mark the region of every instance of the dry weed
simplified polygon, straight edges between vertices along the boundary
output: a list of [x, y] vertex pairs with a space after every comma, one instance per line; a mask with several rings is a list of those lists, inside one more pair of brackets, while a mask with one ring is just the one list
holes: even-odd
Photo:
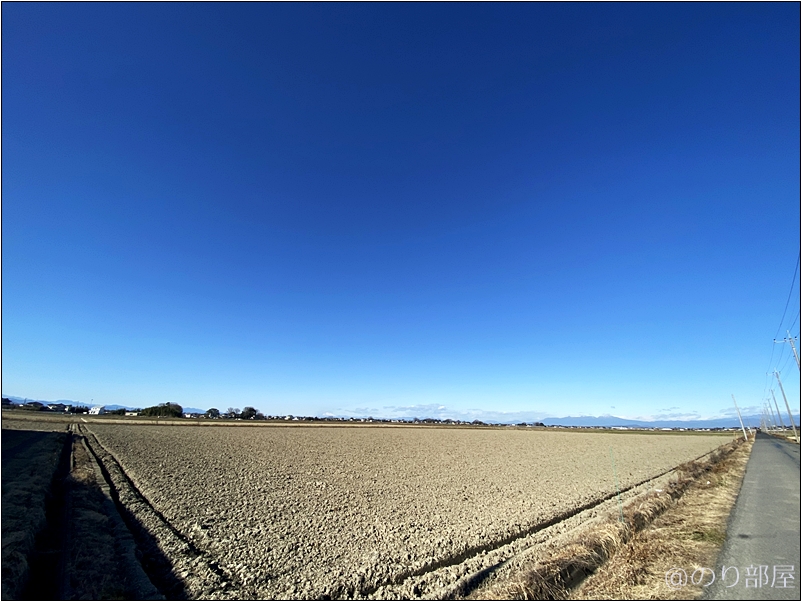
[[698, 479], [686, 488], [687, 492], [671, 508], [656, 518], [652, 524], [637, 534], [607, 563], [571, 593], [573, 598], [584, 599], [697, 599], [702, 593], [702, 587], [690, 585], [676, 591], [666, 584], [666, 572], [675, 567], [694, 570], [715, 565], [715, 559], [726, 537], [726, 523], [737, 496], [751, 445], [742, 445], [728, 457], [698, 474]]
[[[623, 522], [617, 512], [604, 522], [579, 535], [576, 541], [555, 551], [548, 557], [522, 570], [510, 580], [476, 593], [492, 599], [650, 599], [698, 595], [690, 587], [676, 593], [665, 585], [665, 572], [674, 566], [696, 567], [709, 566], [710, 555], [716, 553], [724, 538], [724, 526], [739, 486], [749, 449], [735, 441], [716, 450], [705, 460], [686, 463], [678, 467], [664, 492], [650, 492], [636, 498], [623, 508]], [[694, 489], [694, 495], [686, 494], [690, 489]]]

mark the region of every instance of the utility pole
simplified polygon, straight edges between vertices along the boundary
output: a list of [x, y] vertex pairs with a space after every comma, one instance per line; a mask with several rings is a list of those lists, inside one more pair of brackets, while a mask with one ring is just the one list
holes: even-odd
[[[777, 415], [776, 413], [775, 416], [777, 420], [776, 424], [778, 429], [782, 429], [785, 430], [785, 426], [783, 424], [782, 417], [780, 414], [780, 409], [777, 403], [777, 399], [774, 395], [774, 388], [771, 391], [771, 397], [774, 402], [774, 407], [777, 411]], [[767, 399], [765, 402], [769, 404], [769, 409], [771, 409], [771, 402]], [[775, 410], [770, 410], [773, 412]]]
[[796, 337], [791, 337], [790, 332], [791, 331], [787, 331], [787, 337], [779, 341], [774, 338], [774, 344], [781, 344], [787, 342], [791, 346], [794, 357], [799, 370], [800, 368], [800, 360], [799, 355], [794, 344]]
[[785, 430], [785, 426], [783, 423], [782, 418], [782, 414], [780, 414], [780, 406], [777, 405], [777, 399], [774, 395], [774, 389], [772, 389], [771, 392], [771, 397], [774, 401], [774, 407], [777, 408], [777, 416], [780, 420], [779, 424], [782, 428], [784, 432]]
[[768, 409], [770, 413], [772, 418], [772, 422], [774, 423], [775, 429], [775, 431], [780, 423], [777, 420], [777, 416], [775, 416], [774, 411], [771, 407], [771, 405], [768, 399], [766, 399], [766, 406]]
[[736, 412], [737, 412], [744, 436], [745, 440], [748, 441], [748, 439], [741, 415], [735, 399], [734, 394], [731, 394], [734, 403], [736, 408]]
[[795, 347], [794, 342], [795, 338], [790, 336], [790, 331], [787, 331], [787, 340], [792, 348], [793, 354], [797, 364], [799, 371], [800, 369], [800, 359], [797, 351]]
[[797, 432], [794, 420], [782, 385], [779, 374], [775, 369], [774, 373], [780, 387], [787, 409], [792, 428], [796, 439], [799, 444], [800, 441], [799, 436]]

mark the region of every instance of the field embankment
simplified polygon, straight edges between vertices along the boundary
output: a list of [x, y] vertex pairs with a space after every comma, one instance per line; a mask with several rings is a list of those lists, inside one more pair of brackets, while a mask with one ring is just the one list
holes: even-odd
[[49, 559], [43, 557], [42, 535], [48, 523], [48, 514], [58, 513], [58, 502], [54, 498], [53, 486], [57, 471], [63, 462], [68, 440], [67, 432], [49, 432], [34, 424], [25, 430], [2, 429], [2, 599], [20, 599], [29, 581], [33, 567]]

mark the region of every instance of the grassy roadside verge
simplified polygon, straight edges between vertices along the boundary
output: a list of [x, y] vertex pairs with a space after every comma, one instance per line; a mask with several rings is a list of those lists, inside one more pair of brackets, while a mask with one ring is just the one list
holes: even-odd
[[780, 440], [790, 442], [799, 445], [799, 443], [794, 435], [791, 431], [772, 431], [761, 431], [767, 434]]
[[752, 445], [752, 441], [741, 445], [721, 462], [695, 480], [676, 504], [656, 519], [649, 527], [638, 533], [604, 566], [572, 593], [575, 599], [658, 599], [662, 600], [697, 599], [704, 593], [701, 583], [693, 584], [690, 579], [684, 587], [672, 587], [666, 576], [668, 571], [677, 568], [685, 570], [689, 577], [698, 569], [716, 566], [716, 559], [726, 538], [727, 521], [738, 495]]
[[666, 582], [666, 572], [675, 567], [684, 568], [690, 576], [696, 568], [715, 566], [715, 559], [724, 541], [727, 520], [738, 493], [751, 446], [737, 440], [720, 448], [706, 459], [682, 465], [667, 485], [639, 496], [623, 507], [623, 519], [618, 511], [606, 520], [578, 532], [574, 539], [524, 567], [504, 581], [474, 592], [471, 598], [506, 599], [692, 599], [703, 593], [701, 587], [690, 585], [673, 590]]

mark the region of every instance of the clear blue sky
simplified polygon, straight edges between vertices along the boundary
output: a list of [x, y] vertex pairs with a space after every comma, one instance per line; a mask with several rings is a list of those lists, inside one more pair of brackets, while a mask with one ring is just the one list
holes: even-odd
[[252, 405], [267, 413], [311, 414], [361, 412], [392, 416], [413, 405], [453, 414], [530, 411], [543, 415], [716, 416], [730, 408], [732, 392], [743, 406], [758, 406], [768, 392], [766, 370], [779, 360], [791, 402], [799, 403], [799, 376], [789, 351], [772, 344], [779, 325], [799, 331], [799, 284], [793, 273], [800, 246], [800, 9], [799, 3], [413, 4], [3, 3], [2, 8], [2, 384], [3, 394], [140, 406], [169, 401], [200, 408]]

